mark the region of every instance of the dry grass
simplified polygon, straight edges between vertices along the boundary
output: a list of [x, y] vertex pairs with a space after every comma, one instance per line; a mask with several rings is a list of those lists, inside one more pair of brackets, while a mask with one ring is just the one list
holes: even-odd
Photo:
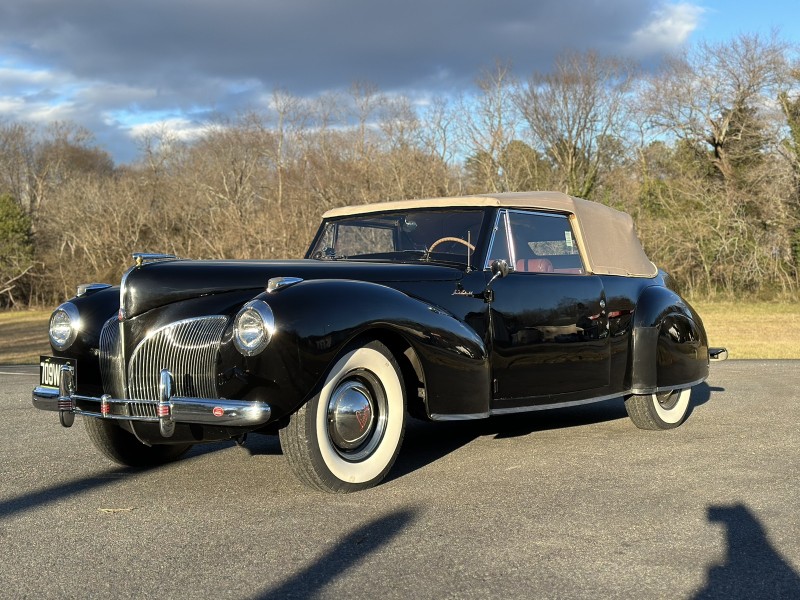
[[40, 354], [47, 354], [51, 352], [48, 340], [48, 323], [51, 310], [43, 310], [0, 312], [0, 364], [38, 364]]
[[[800, 303], [744, 303], [699, 301], [692, 303], [703, 319], [711, 346], [723, 346], [727, 348], [731, 359], [800, 359]], [[36, 364], [40, 354], [48, 354], [50, 350], [47, 338], [47, 328], [50, 310], [0, 312], [0, 364]]]
[[800, 359], [800, 303], [755, 303], [744, 301], [740, 303], [700, 301], [691, 303], [700, 314], [703, 320], [711, 346], [722, 346], [727, 348], [731, 359]]

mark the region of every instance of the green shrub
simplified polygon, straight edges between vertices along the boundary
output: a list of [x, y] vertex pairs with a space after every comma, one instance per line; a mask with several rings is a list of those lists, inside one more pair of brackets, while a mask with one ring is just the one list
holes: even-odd
[[0, 308], [15, 304], [20, 300], [27, 300], [27, 288], [25, 276], [33, 266], [33, 246], [31, 232], [31, 221], [29, 217], [12, 196], [3, 193], [0, 197]]

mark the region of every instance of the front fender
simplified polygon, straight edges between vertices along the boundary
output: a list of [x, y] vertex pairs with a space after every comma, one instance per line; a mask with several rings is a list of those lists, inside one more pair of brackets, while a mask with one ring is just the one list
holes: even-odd
[[488, 353], [484, 342], [473, 329], [450, 313], [430, 303], [409, 296], [393, 288], [375, 283], [347, 280], [312, 280], [299, 283], [272, 293], [263, 293], [256, 297], [268, 303], [274, 313], [276, 329], [272, 342], [260, 355], [245, 359], [247, 372], [256, 376], [269, 373], [263, 392], [278, 415], [291, 413], [318, 391], [331, 365], [358, 337], [389, 332], [401, 337], [416, 352], [423, 374], [426, 391], [426, 408], [429, 415], [453, 419], [460, 415], [488, 414], [490, 393]]
[[708, 341], [702, 322], [694, 309], [672, 290], [659, 286], [652, 286], [644, 289], [638, 300], [634, 315], [630, 358], [630, 388], [633, 393], [640, 394], [691, 386], [706, 379], [708, 375]]

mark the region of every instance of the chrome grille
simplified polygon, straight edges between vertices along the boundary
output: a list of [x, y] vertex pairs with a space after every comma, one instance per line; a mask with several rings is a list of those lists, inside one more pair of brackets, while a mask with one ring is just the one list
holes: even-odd
[[137, 400], [157, 399], [159, 395], [160, 370], [167, 369], [173, 374], [176, 396], [214, 398], [218, 397], [217, 386], [217, 361], [222, 336], [228, 321], [227, 317], [219, 315], [194, 318], [172, 323], [149, 334], [134, 350], [128, 368], [128, 384], [129, 398]]
[[114, 398], [125, 398], [125, 372], [119, 330], [120, 325], [116, 315], [106, 322], [101, 330], [99, 347], [100, 353], [99, 358], [103, 390]]
[[153, 403], [131, 402], [128, 406], [128, 414], [132, 416], [157, 418], [157, 405]]

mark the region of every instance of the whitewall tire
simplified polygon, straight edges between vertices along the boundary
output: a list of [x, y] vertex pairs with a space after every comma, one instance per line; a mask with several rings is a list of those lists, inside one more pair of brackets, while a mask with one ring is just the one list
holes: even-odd
[[405, 430], [406, 399], [400, 368], [389, 350], [380, 342], [374, 341], [346, 352], [332, 367], [319, 393], [293, 415], [288, 425], [280, 431], [281, 446], [292, 468], [301, 481], [321, 490], [331, 492], [349, 492], [374, 486], [384, 478], [394, 463], [401, 445]]
[[671, 429], [679, 426], [688, 416], [691, 387], [678, 390], [674, 390], [644, 395], [633, 395], [626, 398], [625, 403], [626, 410], [630, 418], [636, 426], [642, 429], [655, 430]]

